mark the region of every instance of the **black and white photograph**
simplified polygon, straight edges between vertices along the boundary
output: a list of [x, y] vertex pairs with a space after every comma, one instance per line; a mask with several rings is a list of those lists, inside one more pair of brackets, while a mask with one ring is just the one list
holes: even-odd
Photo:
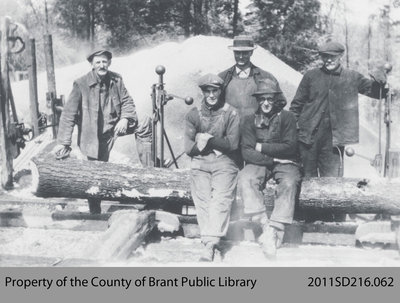
[[400, 48], [400, 0], [39, 0], [0, 0], [0, 162], [0, 267], [366, 267], [400, 267], [400, 65], [397, 61]]

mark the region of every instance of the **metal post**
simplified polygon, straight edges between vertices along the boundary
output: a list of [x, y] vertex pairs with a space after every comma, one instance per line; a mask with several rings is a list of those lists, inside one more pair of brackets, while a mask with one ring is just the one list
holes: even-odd
[[54, 140], [57, 136], [57, 133], [55, 125], [55, 118], [52, 111], [52, 105], [55, 101], [56, 95], [57, 97], [56, 90], [56, 84], [54, 66], [53, 52], [52, 41], [52, 36], [47, 33], [44, 37], [44, 48], [45, 52], [46, 70], [47, 75], [48, 91], [52, 99], [48, 101], [51, 103], [47, 105], [47, 110], [46, 110], [49, 120], [50, 124], [54, 126], [52, 128], [53, 132], [53, 136]]
[[159, 167], [163, 167], [164, 159], [164, 138], [163, 134], [164, 130], [164, 105], [165, 97], [163, 83], [163, 74], [159, 74], [159, 97], [160, 117], [160, 156]]
[[152, 87], [152, 95], [151, 93], [153, 111], [152, 124], [152, 137], [151, 152], [153, 163], [156, 168], [157, 165], [157, 161], [156, 163], [157, 157], [157, 129], [158, 113], [156, 101], [156, 84], [153, 84]]
[[38, 119], [39, 115], [38, 104], [37, 78], [36, 52], [35, 39], [30, 39], [29, 48], [29, 87], [30, 103], [30, 107], [31, 123], [34, 137], [39, 136], [39, 126]]
[[390, 109], [391, 103], [391, 94], [390, 89], [385, 100], [385, 115], [384, 119], [386, 126], [386, 141], [385, 150], [384, 171], [384, 177], [387, 177], [389, 169], [389, 154], [391, 143], [391, 131], [390, 127], [391, 121], [391, 113]]

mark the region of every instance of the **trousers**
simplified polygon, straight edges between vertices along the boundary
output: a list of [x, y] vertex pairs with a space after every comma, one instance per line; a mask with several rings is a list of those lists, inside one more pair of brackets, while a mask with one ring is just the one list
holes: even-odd
[[269, 219], [271, 225], [276, 227], [281, 230], [284, 230], [285, 225], [292, 223], [294, 213], [296, 196], [298, 196], [301, 179], [301, 174], [300, 169], [296, 164], [286, 163], [275, 163], [271, 171], [268, 167], [251, 164], [247, 164], [239, 174], [238, 186], [244, 207], [244, 214], [249, 215], [261, 213], [266, 211], [263, 190], [265, 189], [266, 183], [269, 179], [273, 178], [277, 184], [275, 189], [274, 200], [274, 207]]
[[192, 158], [191, 167], [191, 178], [190, 182], [191, 188], [191, 192], [195, 206], [201, 234], [202, 242], [206, 244], [210, 242], [215, 245], [219, 242], [221, 237], [225, 236], [227, 232], [229, 223], [231, 206], [236, 197], [238, 167], [232, 159], [223, 154], [218, 156], [214, 153], [204, 156], [197, 156]]

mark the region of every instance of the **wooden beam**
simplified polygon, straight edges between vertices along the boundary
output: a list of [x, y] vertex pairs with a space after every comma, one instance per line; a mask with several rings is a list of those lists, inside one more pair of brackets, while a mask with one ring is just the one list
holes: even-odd
[[9, 72], [8, 59], [9, 54], [8, 37], [10, 22], [10, 17], [6, 17], [1, 20], [0, 37], [0, 131], [1, 165], [1, 184], [3, 188], [8, 189], [13, 188], [13, 154], [11, 141], [9, 135], [11, 120], [10, 114], [9, 97], [10, 90], [8, 85], [10, 85], [8, 76]]
[[33, 131], [34, 138], [39, 135], [39, 128], [38, 119], [39, 115], [38, 102], [37, 77], [36, 53], [35, 39], [30, 39], [29, 44], [28, 50], [29, 50], [28, 54], [29, 58], [28, 57], [29, 67], [29, 85], [30, 107], [30, 113], [31, 119], [30, 119]]

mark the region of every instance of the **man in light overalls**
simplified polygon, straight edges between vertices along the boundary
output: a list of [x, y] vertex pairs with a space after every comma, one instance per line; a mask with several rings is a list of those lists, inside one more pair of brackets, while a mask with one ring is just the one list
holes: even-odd
[[213, 261], [215, 249], [217, 248], [221, 238], [226, 235], [229, 223], [231, 206], [236, 196], [236, 191], [238, 167], [235, 161], [239, 144], [239, 116], [236, 110], [221, 98], [223, 80], [216, 75], [208, 74], [199, 79], [199, 86], [202, 90], [204, 96], [200, 109], [194, 107], [185, 117], [185, 134], [184, 139], [185, 151], [191, 158], [191, 192], [196, 209], [198, 222], [200, 227], [202, 241], [205, 246], [200, 261]]

